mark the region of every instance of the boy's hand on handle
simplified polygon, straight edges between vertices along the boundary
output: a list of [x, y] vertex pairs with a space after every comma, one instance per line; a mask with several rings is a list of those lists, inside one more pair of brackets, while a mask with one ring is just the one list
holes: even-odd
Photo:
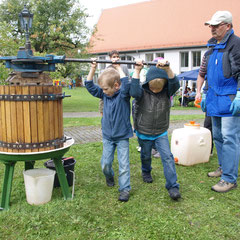
[[97, 67], [97, 61], [96, 63], [97, 58], [91, 58], [92, 62], [91, 64], [91, 68], [96, 69]]
[[170, 66], [170, 62], [169, 64], [168, 60], [164, 59], [159, 59], [156, 65], [157, 68], [161, 68], [161, 69], [165, 70], [170, 80], [171, 79], [175, 77], [175, 75], [171, 69]]
[[134, 72], [132, 77], [138, 79], [140, 78], [140, 72], [142, 69], [144, 65], [143, 64], [143, 60], [141, 59], [136, 59], [135, 63], [136, 61]]
[[97, 61], [96, 63], [97, 58], [91, 58], [92, 61], [90, 70], [88, 75], [87, 78], [88, 81], [93, 80], [94, 75], [97, 67]]
[[170, 68], [170, 64], [167, 60], [163, 59], [159, 59], [156, 65], [156, 67], [163, 69], [166, 71], [168, 71], [166, 70]]
[[143, 64], [143, 60], [141, 59], [136, 59], [135, 64], [136, 62], [135, 66], [135, 70], [139, 72], [139, 74], [144, 65]]

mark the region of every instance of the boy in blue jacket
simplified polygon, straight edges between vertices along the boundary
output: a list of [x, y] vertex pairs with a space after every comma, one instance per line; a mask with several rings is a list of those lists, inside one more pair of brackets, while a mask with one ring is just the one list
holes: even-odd
[[99, 77], [98, 82], [99, 86], [93, 83], [93, 78], [97, 66], [96, 62], [93, 62], [85, 84], [88, 91], [95, 97], [102, 99], [104, 104], [103, 115], [101, 122], [102, 126], [103, 144], [103, 151], [101, 161], [102, 170], [106, 178], [106, 182], [107, 186], [112, 187], [115, 185], [114, 178], [114, 172], [112, 166], [115, 150], [117, 147], [117, 151], [119, 166], [119, 177], [118, 179], [120, 195], [118, 200], [125, 202], [129, 200], [130, 182], [129, 146], [129, 138], [133, 136], [133, 132], [130, 120], [130, 96], [129, 92], [130, 88], [130, 83], [128, 79], [119, 64], [113, 64], [113, 67], [105, 70]]
[[179, 192], [179, 185], [177, 182], [177, 177], [174, 159], [170, 149], [167, 131], [169, 127], [169, 122], [171, 102], [170, 98], [180, 87], [179, 81], [169, 66], [166, 66], [167, 61], [163, 59], [158, 61], [156, 65], [149, 68], [146, 77], [146, 82], [140, 85], [139, 80], [139, 71], [135, 71], [132, 80], [130, 90], [131, 95], [136, 99], [134, 117], [134, 127], [141, 149], [141, 154], [142, 176], [144, 182], [150, 183], [154, 182], [151, 175], [152, 166], [151, 168], [151, 154], [152, 146], [155, 144], [157, 150], [160, 154], [163, 166], [165, 178], [166, 178], [166, 189], [168, 190], [170, 197], [174, 200], [178, 200], [181, 196]]

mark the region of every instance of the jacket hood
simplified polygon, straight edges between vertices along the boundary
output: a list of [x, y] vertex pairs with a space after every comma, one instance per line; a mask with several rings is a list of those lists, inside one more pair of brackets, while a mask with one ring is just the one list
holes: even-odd
[[160, 79], [158, 78], [165, 79], [168, 81], [169, 79], [167, 74], [166, 71], [160, 68], [158, 68], [155, 66], [151, 66], [148, 71], [146, 75], [146, 80], [143, 84], [142, 87], [147, 90], [149, 90], [149, 85], [148, 83], [153, 80], [156, 79]]

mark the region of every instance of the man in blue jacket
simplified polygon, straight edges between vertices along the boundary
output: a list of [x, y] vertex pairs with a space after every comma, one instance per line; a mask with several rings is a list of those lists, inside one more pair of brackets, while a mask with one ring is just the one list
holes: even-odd
[[207, 88], [202, 97], [201, 107], [203, 111], [207, 113], [207, 116], [211, 116], [212, 122], [213, 137], [215, 144], [218, 156], [219, 167], [216, 171], [208, 173], [208, 177], [221, 177], [219, 182], [216, 185], [212, 186], [212, 190], [219, 192], [226, 192], [237, 187], [238, 168], [240, 155], [240, 38], [235, 35], [232, 26], [232, 16], [230, 12], [226, 11], [217, 11], [212, 17], [210, 21], [206, 22], [205, 25], [209, 26], [211, 30], [212, 36], [207, 45], [209, 49], [203, 57], [197, 81], [197, 92], [196, 99], [201, 99], [201, 89], [205, 76], [207, 80]]

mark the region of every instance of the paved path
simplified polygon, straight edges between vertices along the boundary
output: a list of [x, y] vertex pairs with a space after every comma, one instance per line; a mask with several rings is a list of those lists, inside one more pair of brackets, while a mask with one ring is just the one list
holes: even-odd
[[[101, 116], [99, 112], [65, 112], [64, 114], [63, 112], [63, 117], [66, 118], [84, 118], [99, 117]], [[184, 109], [183, 107], [183, 110], [172, 110], [171, 113], [173, 115], [184, 115], [199, 114], [203, 114], [202, 110], [200, 109], [192, 110]]]
[[[64, 132], [67, 136], [71, 137], [75, 140], [75, 144], [82, 144], [92, 142], [97, 142], [101, 141], [102, 137], [101, 127], [91, 126], [83, 126], [81, 127], [70, 127], [64, 128]], [[63, 116], [65, 118], [71, 118], [90, 117], [100, 117], [100, 114], [97, 112], [82, 112], [80, 113], [64, 113]], [[171, 113], [173, 115], [181, 115], [202, 114], [204, 113], [200, 110], [172, 110]], [[171, 121], [170, 124], [169, 130], [169, 134], [171, 134], [173, 130], [178, 128], [182, 128], [186, 122], [185, 120], [183, 121]], [[202, 127], [203, 125], [203, 119], [199, 119], [198, 124], [199, 122]]]

